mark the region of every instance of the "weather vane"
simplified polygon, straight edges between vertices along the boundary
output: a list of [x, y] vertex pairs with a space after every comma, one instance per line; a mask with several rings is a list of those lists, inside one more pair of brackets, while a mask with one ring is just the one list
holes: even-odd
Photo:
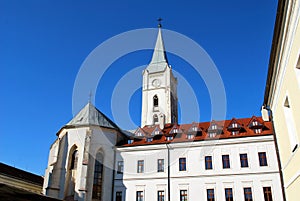
[[162, 18], [158, 18], [157, 20], [158, 22], [158, 27], [162, 27], [161, 22], [163, 19]]

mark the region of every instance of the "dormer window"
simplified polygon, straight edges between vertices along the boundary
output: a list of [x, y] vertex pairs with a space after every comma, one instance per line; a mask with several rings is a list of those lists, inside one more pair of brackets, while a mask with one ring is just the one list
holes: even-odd
[[217, 133], [218, 132], [209, 132], [208, 135], [209, 139], [210, 138], [216, 137]]
[[198, 129], [196, 126], [193, 126], [192, 128], [193, 129], [191, 130], [195, 132], [199, 130]]
[[228, 126], [227, 130], [231, 132], [231, 135], [238, 135], [240, 131], [241, 127], [242, 126], [235, 121], [234, 121]]
[[173, 140], [173, 136], [166, 136], [166, 140], [169, 141]]
[[262, 130], [261, 128], [256, 128], [252, 130], [255, 132], [253, 133], [259, 134], [263, 131]]
[[263, 128], [263, 124], [262, 124], [256, 119], [254, 119], [250, 122], [249, 127], [249, 128], [253, 130], [254, 133], [258, 134], [262, 133]]
[[139, 131], [136, 133], [136, 136], [140, 136], [138, 137], [143, 136], [142, 132], [140, 131]]
[[222, 128], [216, 124], [214, 123], [212, 123], [208, 129], [208, 136], [209, 138], [216, 137], [217, 134], [221, 134], [222, 132]]
[[151, 136], [162, 134], [161, 130], [157, 127], [152, 131], [151, 135], [153, 135]]
[[133, 139], [129, 139], [128, 142], [128, 144], [132, 144], [134, 141]]
[[170, 131], [169, 130], [169, 134], [175, 134], [182, 133], [182, 131], [179, 127], [179, 125], [174, 125]]
[[237, 130], [232, 130], [231, 133], [231, 135], [238, 135], [239, 133], [239, 131]]
[[192, 134], [187, 134], [187, 139], [194, 139], [194, 135]]
[[152, 142], [153, 140], [153, 138], [147, 138], [146, 141], [148, 142]]
[[257, 127], [262, 127], [263, 126], [258, 120], [254, 119], [249, 125], [250, 128]]

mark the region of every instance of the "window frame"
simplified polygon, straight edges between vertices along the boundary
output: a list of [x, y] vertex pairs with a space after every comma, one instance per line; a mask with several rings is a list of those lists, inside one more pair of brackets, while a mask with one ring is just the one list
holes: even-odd
[[179, 171], [186, 171], [187, 170], [186, 163], [186, 157], [182, 157], [180, 158], [179, 159]]
[[[157, 159], [157, 172], [164, 172], [164, 159]], [[161, 164], [160, 162], [161, 160]]]
[[[233, 201], [233, 189], [231, 188], [226, 188], [224, 189], [225, 195], [225, 201]], [[230, 192], [229, 194], [227, 193]]]
[[165, 191], [163, 190], [158, 190], [157, 193], [157, 200], [160, 201], [165, 201]]
[[180, 201], [188, 201], [188, 191], [186, 190], [180, 190]]
[[[241, 168], [248, 168], [249, 167], [248, 158], [248, 154], [246, 153], [241, 153], [240, 156], [240, 164]], [[246, 157], [243, 157], [244, 156]]]
[[121, 191], [116, 191], [116, 195], [115, 193], [116, 199], [115, 197], [116, 201], [120, 201], [118, 200], [122, 201], [123, 196], [123, 192]]
[[268, 166], [267, 156], [266, 152], [258, 152], [259, 163], [260, 167], [263, 167]]
[[123, 174], [124, 166], [124, 161], [118, 161], [117, 164], [117, 174]]
[[230, 169], [230, 158], [229, 154], [225, 154], [223, 155], [222, 156], [222, 165], [223, 169]]
[[[206, 189], [207, 199], [207, 201], [215, 201], [215, 189], [213, 188], [208, 188], [210, 189]], [[212, 192], [211, 194], [209, 193]], [[211, 196], [213, 197], [210, 197]]]
[[137, 173], [144, 173], [144, 160], [138, 160], [137, 163]]
[[210, 170], [213, 169], [212, 159], [213, 161], [212, 156], [205, 156], [204, 160], [205, 158], [205, 168], [206, 170]]
[[264, 188], [263, 186], [264, 201], [273, 201], [272, 190], [270, 186], [265, 186]]
[[144, 191], [136, 191], [136, 201], [144, 201]]
[[[245, 187], [243, 188], [244, 196], [244, 200], [247, 201], [253, 201], [253, 199], [252, 188], [250, 187]], [[247, 196], [250, 196], [250, 198], [247, 198]], [[251, 191], [246, 191], [249, 190]]]

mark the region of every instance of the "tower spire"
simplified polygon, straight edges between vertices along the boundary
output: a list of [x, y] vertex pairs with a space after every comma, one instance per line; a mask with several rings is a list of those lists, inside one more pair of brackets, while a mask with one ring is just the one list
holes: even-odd
[[165, 50], [164, 43], [163, 41], [161, 27], [162, 27], [161, 23], [162, 19], [160, 18], [158, 18], [158, 33], [154, 50], [150, 64], [161, 63], [168, 63]]

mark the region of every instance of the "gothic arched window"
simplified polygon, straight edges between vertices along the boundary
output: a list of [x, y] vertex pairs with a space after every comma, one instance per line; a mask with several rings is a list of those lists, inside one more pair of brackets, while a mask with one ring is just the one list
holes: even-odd
[[77, 166], [78, 162], [78, 156], [79, 154], [78, 149], [76, 145], [75, 145], [70, 149], [69, 156], [68, 168], [66, 180], [65, 199], [74, 199], [75, 191]]
[[155, 114], [153, 117], [153, 122], [154, 124], [158, 123], [158, 116]]
[[101, 153], [99, 151], [96, 155], [94, 169], [94, 174], [93, 187], [92, 198], [97, 200], [101, 200], [102, 190], [102, 186], [103, 168], [103, 157]]
[[74, 152], [72, 154], [71, 164], [70, 169], [77, 169], [78, 157], [78, 150], [74, 150]]
[[158, 107], [158, 98], [156, 94], [153, 98], [153, 105], [154, 107]]

